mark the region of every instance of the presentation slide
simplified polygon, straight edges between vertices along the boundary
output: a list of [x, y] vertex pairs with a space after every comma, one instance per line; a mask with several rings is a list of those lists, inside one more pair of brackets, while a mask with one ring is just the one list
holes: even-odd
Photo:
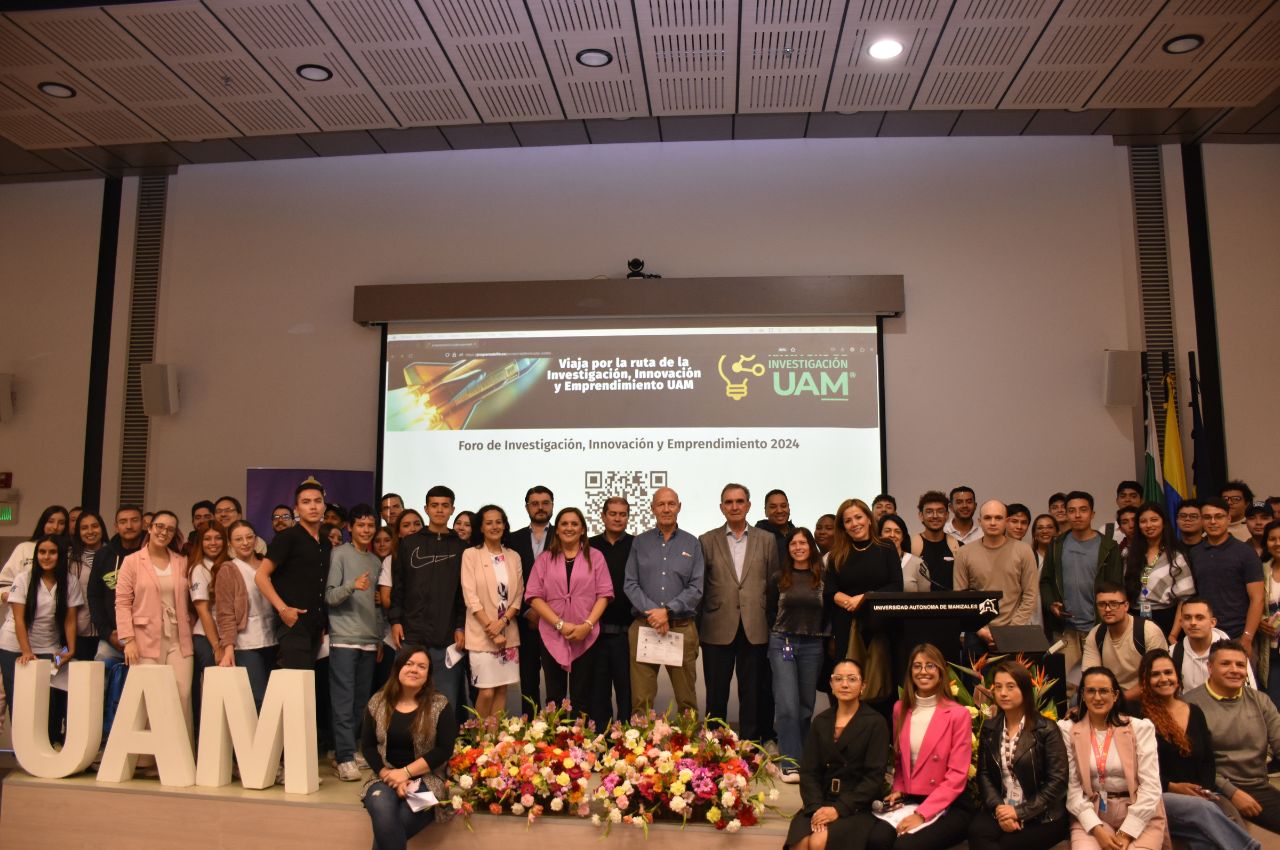
[[579, 506], [596, 534], [605, 498], [619, 494], [631, 501], [631, 532], [652, 528], [651, 497], [662, 486], [676, 489], [682, 504], [680, 526], [697, 535], [723, 523], [718, 497], [726, 482], [746, 484], [752, 494], [751, 522], [762, 518], [766, 491], [779, 487], [788, 493], [794, 523], [809, 527], [849, 496], [870, 500], [880, 489], [881, 460], [878, 335], [874, 323], [865, 326], [551, 330], [480, 333], [437, 332], [389, 333], [382, 489], [402, 494], [407, 507], [421, 508], [428, 487], [445, 483], [457, 493], [459, 511], [495, 502], [507, 511], [513, 529], [527, 524], [523, 494], [536, 483], [553, 490], [556, 508]]

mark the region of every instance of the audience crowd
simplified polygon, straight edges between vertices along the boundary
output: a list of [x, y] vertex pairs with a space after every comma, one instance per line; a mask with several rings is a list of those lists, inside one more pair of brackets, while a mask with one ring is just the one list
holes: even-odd
[[[526, 526], [514, 530], [500, 505], [457, 512], [452, 489], [432, 486], [419, 514], [395, 494], [345, 510], [311, 478], [271, 512], [271, 530], [260, 536], [233, 496], [193, 504], [187, 534], [175, 512], [122, 504], [109, 521], [92, 510], [49, 506], [0, 571], [0, 679], [11, 694], [17, 664], [97, 659], [107, 666], [104, 726], [109, 730], [127, 670], [137, 664], [164, 664], [174, 671], [188, 727], [196, 734], [202, 677], [209, 666], [244, 667], [260, 707], [272, 668], [315, 669], [322, 744], [342, 781], [368, 780], [363, 796], [379, 848], [400, 847], [435, 816], [410, 810], [404, 798], [416, 789], [440, 791], [457, 727], [472, 711], [489, 718], [506, 706], [508, 686], [535, 706], [567, 700], [598, 725], [652, 707], [665, 668], [677, 707], [727, 719], [735, 681], [739, 733], [781, 754], [784, 781], [799, 783], [803, 804], [787, 836], [789, 847], [945, 848], [966, 839], [976, 848], [1042, 848], [1068, 838], [1073, 848], [1165, 848], [1171, 835], [1193, 848], [1253, 848], [1245, 820], [1280, 833], [1280, 796], [1267, 777], [1271, 758], [1280, 756], [1280, 521], [1280, 498], [1257, 502], [1244, 482], [1230, 481], [1217, 496], [1181, 501], [1172, 517], [1130, 480], [1116, 487], [1114, 521], [1101, 522], [1091, 493], [1054, 493], [1039, 516], [1022, 504], [979, 499], [969, 486], [925, 493], [916, 501], [914, 534], [895, 498], [849, 499], [807, 528], [793, 524], [786, 492], [771, 489], [755, 524], [749, 488], [727, 483], [719, 496], [725, 523], [697, 536], [679, 525], [680, 496], [668, 487], [652, 494], [650, 529], [631, 535], [633, 505], [618, 495], [605, 502], [594, 537], [580, 508], [556, 508], [549, 488], [532, 486], [525, 498]], [[978, 736], [976, 802], [965, 795], [972, 758], [972, 717], [953, 698], [947, 656], [997, 654], [999, 626], [1034, 626], [1061, 648], [1075, 708], [1057, 727], [1039, 712], [1027, 668], [1006, 658], [989, 681], [993, 710]], [[948, 648], [924, 643], [902, 652], [911, 628], [859, 617], [869, 593], [951, 591], [998, 593], [998, 615]], [[62, 736], [67, 703], [55, 688], [48, 721], [51, 740]], [[677, 643], [681, 664], [651, 664], [654, 642]], [[707, 698], [697, 704], [698, 658]]]

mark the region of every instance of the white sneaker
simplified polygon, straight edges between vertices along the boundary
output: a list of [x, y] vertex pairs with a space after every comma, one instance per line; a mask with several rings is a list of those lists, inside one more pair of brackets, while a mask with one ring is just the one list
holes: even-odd
[[370, 769], [368, 762], [362, 754], [356, 753], [354, 757], [354, 763], [360, 770], [365, 771]]
[[362, 777], [359, 769], [354, 761], [341, 762], [337, 767], [337, 774], [339, 779], [344, 782], [355, 781], [359, 781]]

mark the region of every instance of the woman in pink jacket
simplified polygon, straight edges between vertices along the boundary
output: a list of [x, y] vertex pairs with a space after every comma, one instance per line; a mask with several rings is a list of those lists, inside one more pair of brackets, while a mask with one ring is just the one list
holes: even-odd
[[540, 618], [539, 631], [543, 641], [541, 660], [546, 682], [548, 701], [562, 702], [567, 694], [575, 711], [587, 713], [598, 729], [603, 729], [609, 714], [604, 708], [603, 688], [607, 687], [607, 680], [602, 675], [592, 675], [597, 653], [593, 652], [599, 633], [599, 620], [614, 593], [611, 576], [603, 554], [587, 545], [585, 518], [579, 509], [571, 507], [560, 510], [555, 519], [555, 533], [544, 552], [535, 559], [525, 591], [525, 599]]
[[125, 663], [131, 665], [166, 664], [173, 668], [189, 734], [192, 728], [191, 689], [193, 670], [193, 646], [191, 632], [189, 586], [185, 557], [169, 548], [178, 527], [178, 519], [171, 511], [156, 511], [142, 548], [125, 558], [118, 572], [115, 594], [117, 634], [124, 647]]
[[902, 698], [894, 707], [894, 780], [886, 802], [916, 805], [915, 811], [897, 824], [897, 829], [879, 820], [868, 839], [870, 850], [943, 850], [965, 839], [970, 815], [960, 799], [965, 792], [972, 755], [972, 720], [968, 710], [951, 699], [949, 668], [939, 648], [923, 643], [912, 650]]

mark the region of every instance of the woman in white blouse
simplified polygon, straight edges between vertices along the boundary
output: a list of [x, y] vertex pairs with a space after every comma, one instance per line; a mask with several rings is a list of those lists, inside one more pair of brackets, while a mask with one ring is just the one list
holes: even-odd
[[461, 586], [467, 613], [464, 634], [464, 644], [469, 653], [471, 684], [477, 688], [475, 711], [482, 717], [492, 717], [505, 706], [507, 685], [519, 682], [519, 633], [515, 622], [524, 593], [520, 556], [502, 543], [509, 527], [505, 512], [497, 505], [487, 505], [476, 512], [481, 543], [463, 550], [461, 569]]
[[256, 550], [257, 534], [249, 522], [241, 520], [232, 524], [229, 529], [232, 559], [219, 570], [214, 586], [216, 605], [217, 630], [221, 640], [220, 667], [240, 666], [246, 668], [256, 707], [260, 710], [271, 671], [275, 666], [277, 641], [276, 636], [276, 612], [257, 588], [255, 574], [262, 561]]
[[[12, 614], [0, 629], [0, 675], [6, 695], [13, 693], [16, 665], [24, 665], [41, 657], [60, 665], [71, 660], [76, 651], [77, 611], [86, 604], [79, 581], [69, 573], [67, 540], [60, 535], [42, 535], [34, 543], [34, 562], [28, 569], [17, 572], [9, 589], [8, 606]], [[50, 742], [61, 742], [63, 721], [66, 715], [66, 691], [55, 688], [50, 691], [48, 726]], [[12, 717], [12, 699], [7, 704]]]
[[1177, 637], [1181, 601], [1196, 594], [1196, 587], [1188, 561], [1163, 508], [1149, 501], [1139, 507], [1136, 521], [1137, 533], [1125, 556], [1125, 584], [1132, 614], [1136, 617], [1145, 617], [1152, 620], [1171, 641]]
[[1086, 669], [1081, 679], [1082, 706], [1075, 710], [1070, 719], [1061, 722], [1069, 763], [1067, 809], [1071, 817], [1071, 849], [1076, 850], [1161, 850], [1170, 847], [1163, 804], [1155, 727], [1149, 720], [1125, 716], [1120, 709], [1121, 687], [1113, 672], [1103, 666]]

